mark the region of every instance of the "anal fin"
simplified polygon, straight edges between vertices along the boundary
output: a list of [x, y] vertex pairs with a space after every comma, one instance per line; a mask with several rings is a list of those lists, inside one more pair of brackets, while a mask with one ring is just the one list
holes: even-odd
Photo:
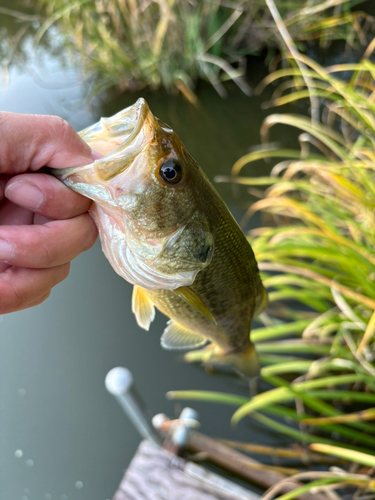
[[168, 349], [185, 349], [199, 347], [204, 345], [208, 341], [204, 337], [189, 330], [172, 320], [168, 320], [167, 327], [164, 331], [161, 338], [161, 344], [163, 348]]
[[151, 323], [155, 317], [155, 308], [153, 304], [142, 287], [136, 285], [133, 287], [132, 304], [132, 311], [135, 315], [137, 323], [142, 329], [148, 330]]

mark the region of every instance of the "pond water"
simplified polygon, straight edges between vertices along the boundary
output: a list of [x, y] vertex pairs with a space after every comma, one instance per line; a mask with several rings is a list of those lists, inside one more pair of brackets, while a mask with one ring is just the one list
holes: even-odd
[[[247, 384], [235, 377], [212, 376], [200, 367], [184, 364], [176, 353], [162, 350], [159, 341], [167, 319], [158, 313], [149, 333], [138, 328], [131, 310], [132, 286], [116, 275], [104, 257], [98, 242], [91, 250], [81, 255], [73, 262], [68, 279], [54, 289], [49, 299], [38, 307], [0, 317], [0, 498], [6, 500], [105, 500], [111, 498], [140, 441], [139, 436], [113, 398], [104, 389], [104, 377], [114, 366], [125, 366], [131, 370], [138, 388], [151, 414], [163, 412], [173, 417], [182, 405], [164, 399], [168, 390], [197, 389], [249, 394]], [[261, 102], [267, 97], [247, 97], [232, 85], [228, 85], [229, 97], [223, 100], [208, 85], [201, 85], [197, 92], [201, 105], [198, 110], [180, 96], [170, 96], [163, 92], [142, 92], [154, 114], [172, 126], [211, 179], [218, 174], [228, 174], [233, 163], [252, 146], [259, 143], [259, 127], [266, 114], [261, 108]], [[95, 103], [85, 97], [85, 88], [74, 70], [61, 64], [57, 56], [42, 50], [36, 59], [31, 42], [26, 42], [24, 62], [10, 70], [9, 75], [4, 75], [0, 93], [0, 109], [21, 113], [56, 114], [64, 117], [78, 130], [135, 102], [139, 94], [108, 95]], [[230, 429], [229, 421], [234, 409], [229, 407], [195, 402], [189, 404], [199, 411], [202, 432], [216, 437], [281, 445], [280, 437], [267, 432], [254, 423], [241, 423], [238, 429]], [[249, 195], [239, 197], [228, 185], [220, 184], [217, 188], [236, 217], [240, 218], [250, 199]], [[254, 59], [252, 63], [253, 84], [259, 82], [265, 70], [261, 62]], [[15, 20], [4, 15], [1, 24], [12, 28]], [[257, 173], [263, 173], [264, 166], [260, 164]]]

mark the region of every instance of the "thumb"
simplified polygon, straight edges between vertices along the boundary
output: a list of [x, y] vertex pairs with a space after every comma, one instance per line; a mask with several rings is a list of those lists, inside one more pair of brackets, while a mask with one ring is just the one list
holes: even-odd
[[0, 174], [17, 174], [27, 171], [36, 171], [45, 166], [56, 168], [84, 165], [92, 163], [91, 149], [65, 120], [57, 116], [35, 115], [25, 115], [6, 112], [0, 112]]

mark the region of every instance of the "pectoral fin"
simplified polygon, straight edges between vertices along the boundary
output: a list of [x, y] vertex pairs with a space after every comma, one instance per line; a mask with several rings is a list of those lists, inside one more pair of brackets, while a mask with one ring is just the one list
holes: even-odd
[[138, 325], [142, 328], [148, 331], [151, 323], [155, 317], [155, 308], [153, 304], [142, 287], [136, 285], [133, 287], [132, 304], [132, 311], [135, 315]]
[[168, 349], [184, 349], [198, 347], [204, 345], [208, 340], [198, 334], [187, 329], [175, 322], [171, 320], [169, 320], [161, 338], [161, 344], [163, 348]]
[[173, 290], [173, 292], [183, 299], [192, 307], [197, 310], [216, 325], [215, 319], [207, 307], [203, 302], [199, 296], [189, 287], [180, 287]]

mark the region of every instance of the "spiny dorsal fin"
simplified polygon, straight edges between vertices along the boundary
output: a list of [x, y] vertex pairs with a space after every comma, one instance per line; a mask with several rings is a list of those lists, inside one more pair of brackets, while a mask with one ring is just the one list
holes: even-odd
[[137, 323], [142, 328], [148, 331], [151, 323], [155, 317], [155, 308], [151, 301], [142, 287], [136, 285], [133, 287], [132, 304], [132, 311], [135, 315]]
[[173, 292], [184, 300], [192, 307], [197, 310], [216, 325], [216, 321], [212, 314], [202, 300], [191, 287], [184, 286], [173, 290]]
[[161, 338], [161, 345], [166, 349], [182, 349], [193, 348], [198, 347], [204, 345], [208, 340], [200, 335], [185, 328], [172, 320], [169, 320]]

